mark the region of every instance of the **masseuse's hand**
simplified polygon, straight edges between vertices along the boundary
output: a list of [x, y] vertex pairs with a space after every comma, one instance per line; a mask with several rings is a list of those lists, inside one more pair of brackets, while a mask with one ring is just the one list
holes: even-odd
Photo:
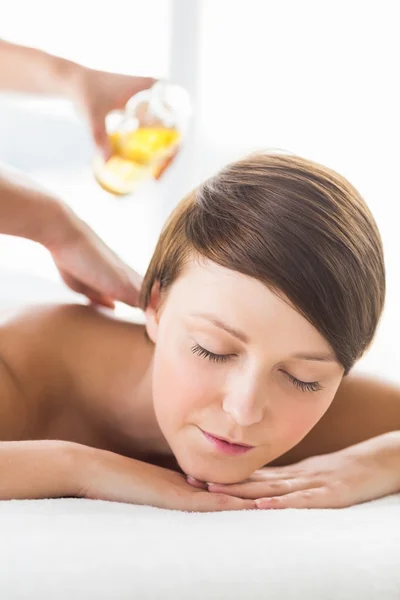
[[105, 118], [108, 112], [117, 109], [122, 109], [131, 96], [152, 86], [155, 80], [149, 77], [138, 77], [118, 74], [91, 69], [77, 63], [47, 53], [41, 50], [18, 45], [0, 39], [0, 90], [39, 94], [63, 95], [73, 101], [84, 114], [88, 121], [95, 143], [106, 156], [109, 151], [108, 142], [105, 130]]
[[60, 226], [60, 234], [47, 246], [50, 251], [63, 280], [71, 289], [88, 297], [92, 302], [112, 308], [114, 307], [114, 301], [120, 301], [132, 306], [137, 306], [142, 278], [122, 261], [90, 228], [73, 213], [68, 211], [68, 218], [62, 220], [68, 223], [64, 227]]
[[339, 451], [329, 454], [309, 458], [291, 466], [279, 467], [267, 467], [255, 472], [251, 478], [245, 482], [231, 485], [208, 485], [209, 492], [226, 494], [241, 498], [254, 499], [258, 509], [307, 508], [341, 508], [376, 499], [388, 495], [400, 492], [400, 432], [391, 432]]
[[149, 77], [139, 77], [94, 70], [76, 65], [76, 76], [71, 78], [70, 97], [87, 118], [95, 143], [106, 159], [110, 156], [110, 148], [105, 127], [105, 117], [110, 111], [124, 108], [128, 100], [135, 94], [152, 86], [155, 80]]
[[73, 290], [86, 295], [92, 301], [112, 307], [115, 299], [133, 306], [137, 305], [141, 281], [141, 277], [120, 260], [99, 238], [68, 206], [61, 202], [49, 192], [19, 172], [5, 168], [0, 168], [0, 233], [21, 237], [35, 241], [49, 250], [64, 280]]
[[185, 476], [171, 470], [146, 463], [111, 452], [80, 446], [77, 452], [77, 464], [74, 470], [74, 478], [78, 496], [93, 499], [97, 499], [142, 505], [149, 505], [160, 508], [196, 512], [207, 512], [248, 509], [255, 508], [254, 501], [241, 499], [222, 494], [211, 494], [206, 490], [194, 488], [187, 483]]

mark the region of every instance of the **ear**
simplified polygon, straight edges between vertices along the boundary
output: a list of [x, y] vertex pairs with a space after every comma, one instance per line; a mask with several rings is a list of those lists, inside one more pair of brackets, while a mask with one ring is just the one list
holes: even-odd
[[158, 280], [153, 284], [152, 288], [149, 302], [145, 310], [146, 320], [146, 330], [149, 337], [153, 343], [156, 343], [159, 321], [159, 313], [161, 306], [161, 299], [160, 284]]

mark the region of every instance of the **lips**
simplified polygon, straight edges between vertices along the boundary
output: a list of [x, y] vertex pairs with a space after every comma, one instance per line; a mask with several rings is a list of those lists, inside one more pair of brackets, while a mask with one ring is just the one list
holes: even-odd
[[236, 456], [241, 455], [253, 449], [253, 446], [248, 446], [250, 445], [232, 443], [227, 440], [223, 438], [218, 437], [205, 431], [201, 430], [204, 437], [220, 452], [224, 454], [232, 456]]

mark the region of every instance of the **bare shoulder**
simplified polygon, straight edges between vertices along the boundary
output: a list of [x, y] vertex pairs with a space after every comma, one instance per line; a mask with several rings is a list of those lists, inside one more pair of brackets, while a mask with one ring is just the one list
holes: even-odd
[[334, 426], [348, 436], [356, 441], [362, 441], [393, 430], [400, 430], [400, 386], [390, 382], [375, 377], [354, 373], [344, 378], [329, 409], [318, 425], [322, 431]]
[[143, 326], [127, 322], [88, 306], [78, 305], [48, 305], [30, 307], [3, 315], [0, 326], [0, 439], [16, 439], [36, 435], [49, 412], [54, 411], [57, 400], [58, 406], [66, 403], [83, 401], [87, 397], [108, 397], [113, 393], [119, 393], [129, 377], [131, 386], [140, 375], [140, 367], [148, 344], [144, 335]]
[[0, 440], [28, 438], [32, 436], [39, 426], [46, 399], [55, 382], [61, 381], [53, 364], [53, 357], [47, 351], [47, 337], [41, 329], [42, 323], [42, 312], [36, 308], [26, 308], [22, 309], [4, 311], [0, 316]]
[[55, 306], [41, 317], [42, 321], [41, 330], [45, 333], [54, 354], [60, 358], [68, 373], [74, 394], [77, 399], [96, 398], [111, 402], [114, 397], [125, 393], [127, 387], [134, 388], [148, 362], [153, 347], [145, 335], [144, 326], [118, 317], [110, 310], [97, 309], [91, 306], [76, 305]]
[[59, 352], [64, 355], [71, 351], [84, 358], [87, 365], [92, 362], [98, 367], [97, 361], [105, 359], [110, 361], [114, 355], [117, 361], [121, 361], [124, 353], [128, 352], [138, 359], [147, 343], [144, 331], [144, 326], [118, 317], [112, 311], [85, 305], [58, 305], [43, 310], [37, 324], [44, 333], [51, 339], [54, 346], [60, 348]]
[[89, 306], [69, 306], [58, 307], [52, 314], [47, 326], [50, 330], [48, 335], [52, 337], [53, 352], [59, 355], [68, 372], [73, 397], [77, 404], [102, 407], [112, 406], [126, 398], [133, 398], [143, 376], [146, 372], [153, 352], [152, 343], [146, 338], [144, 326], [115, 316], [112, 311], [99, 309]]
[[[113, 312], [97, 309], [91, 306], [67, 304], [69, 305], [44, 305], [28, 307], [17, 311], [8, 311], [7, 315], [0, 316], [0, 339], [7, 339], [7, 345], [17, 346], [19, 353], [22, 348], [30, 353], [42, 346], [52, 346], [58, 356], [63, 354], [63, 348], [86, 349], [90, 346], [91, 354], [107, 350], [110, 346], [106, 342], [118, 339], [122, 344], [129, 341], [133, 350], [144, 337], [144, 329], [142, 325], [126, 321], [115, 316]], [[92, 345], [95, 340], [104, 342]]]

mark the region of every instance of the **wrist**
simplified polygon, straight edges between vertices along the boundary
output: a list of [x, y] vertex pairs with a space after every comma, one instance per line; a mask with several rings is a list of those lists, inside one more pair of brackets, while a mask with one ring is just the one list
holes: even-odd
[[71, 492], [71, 496], [80, 498], [87, 497], [87, 493], [88, 483], [91, 479], [100, 455], [105, 451], [75, 442], [66, 442], [65, 447], [64, 462], [66, 465], [66, 476], [67, 484]]
[[78, 108], [82, 109], [82, 98], [84, 97], [88, 79], [92, 69], [78, 63], [59, 58], [60, 61], [57, 66], [58, 75], [57, 77], [60, 87], [60, 92]]
[[43, 443], [47, 446], [46, 451], [51, 453], [53, 458], [54, 470], [54, 478], [56, 482], [56, 490], [48, 496], [61, 497], [76, 497], [80, 496], [81, 480], [80, 474], [81, 462], [84, 447], [74, 442], [54, 440], [47, 440]]
[[390, 431], [375, 438], [371, 441], [376, 443], [376, 453], [375, 455], [378, 468], [383, 468], [385, 472], [390, 472], [393, 485], [392, 493], [400, 493], [400, 431]]
[[397, 469], [399, 486], [399, 493], [400, 491], [400, 430], [395, 430], [383, 435], [387, 442], [388, 452], [391, 457], [393, 462], [393, 466]]
[[60, 57], [48, 55], [51, 61], [51, 71], [53, 75], [52, 78], [55, 87], [54, 92], [64, 96], [73, 102], [75, 100], [76, 90], [80, 85], [80, 81], [84, 78], [84, 74], [86, 70], [84, 66], [69, 60]]
[[62, 248], [71, 244], [79, 238], [81, 227], [81, 221], [69, 206], [58, 200], [52, 200], [44, 209], [43, 219], [40, 219], [40, 225], [36, 232], [34, 240], [48, 249], [51, 253], [56, 252]]
[[50, 249], [67, 239], [74, 236], [74, 232], [82, 229], [82, 223], [69, 207], [63, 203], [59, 199], [24, 175], [12, 169], [0, 169], [0, 233], [25, 238], [37, 242]]

